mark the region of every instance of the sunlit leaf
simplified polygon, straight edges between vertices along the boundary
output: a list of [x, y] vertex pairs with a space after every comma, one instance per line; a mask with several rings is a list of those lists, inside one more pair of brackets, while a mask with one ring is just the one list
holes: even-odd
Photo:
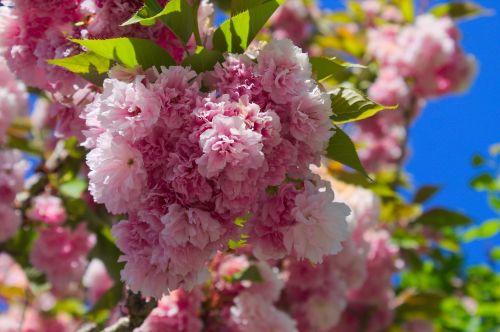
[[368, 174], [362, 165], [353, 143], [348, 135], [339, 128], [338, 127], [335, 129], [335, 133], [330, 140], [328, 145], [327, 152], [327, 157], [351, 168], [359, 172], [365, 176], [365, 177], [369, 178]]
[[107, 59], [112, 60], [131, 68], [135, 68], [140, 65], [144, 69], [152, 67], [170, 66], [176, 64], [168, 52], [158, 45], [146, 39], [134, 38], [114, 38], [101, 40], [95, 39], [84, 40], [72, 39], [70, 40], [81, 45], [88, 49], [89, 51]]
[[471, 223], [471, 219], [468, 217], [460, 213], [440, 208], [436, 208], [428, 211], [422, 215], [414, 221], [415, 223], [428, 226], [434, 228], [439, 228], [451, 226], [463, 226], [467, 225]]
[[330, 93], [333, 114], [332, 118], [335, 123], [339, 124], [349, 122], [358, 121], [370, 117], [387, 108], [388, 107], [383, 106], [372, 101], [357, 90], [340, 87]]
[[242, 53], [248, 46], [265, 24], [271, 16], [276, 10], [285, 0], [269, 0], [262, 4], [248, 9], [230, 18], [221, 24], [214, 34], [213, 39], [214, 48], [222, 52], [228, 51], [232, 53]]
[[464, 241], [469, 242], [476, 240], [484, 239], [489, 238], [494, 236], [500, 232], [500, 219], [492, 219], [484, 222], [480, 225], [469, 228], [464, 234], [463, 237]]
[[487, 10], [482, 7], [474, 2], [464, 1], [456, 1], [437, 5], [433, 7], [430, 11], [433, 15], [438, 17], [447, 16], [456, 19], [468, 18], [486, 14]]

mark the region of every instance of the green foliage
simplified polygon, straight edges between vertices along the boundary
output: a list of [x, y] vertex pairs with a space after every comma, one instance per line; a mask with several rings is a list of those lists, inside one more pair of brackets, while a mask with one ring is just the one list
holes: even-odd
[[424, 203], [429, 200], [436, 194], [440, 191], [440, 188], [436, 186], [428, 185], [429, 186], [424, 186], [420, 188], [419, 189], [415, 194], [413, 200], [414, 203], [420, 204]]
[[500, 232], [500, 219], [492, 219], [484, 222], [480, 225], [469, 228], [463, 235], [464, 242], [468, 242], [489, 238], [494, 236]]
[[48, 63], [62, 67], [70, 71], [81, 75], [89, 81], [97, 85], [102, 85], [105, 75], [111, 67], [112, 63], [110, 59], [100, 56], [92, 52], [88, 52], [65, 58], [48, 60]]
[[113, 308], [115, 308], [122, 298], [124, 294], [123, 286], [120, 284], [114, 286], [105, 293], [98, 301], [89, 311], [86, 315], [88, 319], [89, 319], [99, 324], [103, 323], [109, 318], [110, 312]]
[[402, 14], [406, 22], [412, 22], [414, 18], [415, 12], [414, 0], [395, 0], [396, 5], [400, 8]]
[[212, 70], [216, 63], [223, 61], [223, 57], [221, 52], [214, 50], [209, 50], [202, 47], [198, 47], [195, 54], [189, 56], [183, 61], [182, 65], [187, 67], [191, 67], [195, 72], [200, 73]]
[[474, 2], [460, 1], [456, 1], [437, 5], [430, 10], [431, 13], [437, 17], [448, 16], [452, 18], [457, 19], [469, 18], [477, 16], [486, 14], [487, 10], [482, 7]]
[[222, 52], [228, 51], [232, 53], [243, 53], [251, 42], [280, 5], [284, 3], [284, 0], [267, 0], [261, 4], [247, 9], [231, 17], [220, 25], [213, 35], [213, 44], [215, 49]]
[[[197, 27], [197, 7], [191, 5], [185, 0], [172, 0], [167, 3], [163, 9], [154, 0], [155, 5], [151, 4], [145, 4], [141, 9], [122, 25], [128, 25], [138, 23], [145, 25], [150, 25], [155, 23], [158, 18], [161, 21], [177, 36], [186, 44]], [[157, 11], [160, 7], [161, 11]]]
[[498, 180], [494, 178], [491, 174], [487, 173], [482, 173], [471, 180], [470, 185], [475, 189], [479, 191], [495, 191], [500, 190], [500, 184]]
[[335, 123], [338, 124], [357, 121], [370, 117], [387, 108], [389, 108], [376, 103], [369, 99], [360, 92], [356, 90], [343, 87], [339, 87], [330, 93], [333, 113], [332, 118]]
[[365, 176], [365, 177], [369, 178], [368, 174], [361, 163], [355, 147], [349, 136], [343, 131], [338, 127], [335, 128], [335, 133], [330, 140], [328, 145], [327, 150], [326, 156], [329, 158], [349, 167], [359, 172]]
[[348, 63], [336, 58], [318, 57], [310, 57], [310, 62], [312, 66], [312, 70], [315, 75], [317, 80], [320, 81], [326, 80], [332, 78], [338, 82], [342, 82], [347, 81], [353, 74], [348, 70], [351, 68], [365, 68], [364, 66], [357, 64]]
[[77, 178], [72, 180], [61, 185], [59, 188], [62, 194], [72, 198], [80, 198], [82, 194], [87, 188], [87, 182], [81, 178]]
[[440, 208], [435, 208], [428, 211], [414, 221], [415, 224], [424, 225], [433, 228], [438, 229], [450, 226], [454, 227], [459, 226], [465, 226], [471, 223], [471, 219], [468, 217], [460, 213]]
[[84, 47], [89, 51], [100, 56], [118, 63], [130, 68], [134, 68], [141, 66], [145, 69], [153, 67], [170, 66], [175, 64], [174, 60], [167, 51], [149, 40], [138, 38], [118, 38], [98, 40], [82, 40], [72, 39], [70, 40]]
[[253, 265], [251, 265], [246, 269], [242, 271], [235, 273], [231, 276], [225, 277], [226, 281], [231, 282], [239, 282], [247, 280], [247, 281], [258, 282], [262, 282], [264, 281], [262, 276], [257, 266]]

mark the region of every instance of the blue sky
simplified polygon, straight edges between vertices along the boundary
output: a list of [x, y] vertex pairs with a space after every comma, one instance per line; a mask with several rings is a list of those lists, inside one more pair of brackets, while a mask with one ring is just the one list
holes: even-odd
[[[408, 161], [406, 170], [413, 175], [413, 183], [417, 186], [432, 184], [443, 186], [442, 191], [431, 201], [431, 205], [438, 205], [455, 208], [469, 215], [477, 222], [496, 217], [488, 206], [485, 194], [474, 192], [468, 185], [471, 178], [479, 173], [471, 165], [471, 157], [476, 153], [486, 154], [489, 146], [500, 141], [500, 104], [497, 99], [500, 95], [497, 84], [500, 67], [500, 17], [491, 15], [461, 22], [460, 26], [463, 36], [463, 46], [467, 52], [475, 56], [479, 64], [479, 70], [477, 78], [469, 91], [460, 95], [450, 96], [429, 102], [411, 130], [411, 137], [410, 141], [412, 153]], [[500, 245], [500, 235], [491, 240], [471, 243], [464, 246], [468, 263], [474, 264], [485, 260], [487, 249], [494, 245]], [[500, 14], [500, 1], [482, 0], [474, 0], [479, 4]], [[336, 0], [322, 0], [322, 6], [329, 8], [341, 8], [343, 2]], [[431, 5], [439, 1], [430, 1]]]

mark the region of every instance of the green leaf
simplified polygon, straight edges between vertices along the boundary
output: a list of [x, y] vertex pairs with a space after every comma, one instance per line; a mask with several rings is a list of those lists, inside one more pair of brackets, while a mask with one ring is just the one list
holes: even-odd
[[214, 50], [209, 50], [202, 47], [198, 47], [195, 54], [189, 56], [183, 61], [182, 65], [188, 67], [188, 66], [198, 73], [209, 71], [213, 69], [216, 63], [223, 61], [224, 59], [221, 52]]
[[60, 66], [72, 72], [79, 74], [92, 83], [100, 86], [112, 64], [111, 60], [92, 52], [88, 52], [65, 58], [48, 60], [49, 64]]
[[397, 0], [396, 3], [399, 7], [401, 11], [406, 22], [412, 22], [414, 17], [415, 8], [414, 7], [414, 0]]
[[333, 114], [332, 118], [335, 123], [338, 124], [356, 121], [370, 117], [387, 108], [394, 108], [392, 107], [383, 106], [372, 101], [365, 96], [360, 92], [356, 90], [343, 87], [339, 87], [330, 93]]
[[492, 219], [484, 222], [480, 225], [475, 227], [471, 227], [464, 233], [463, 238], [465, 242], [470, 242], [475, 240], [491, 238], [500, 232], [500, 219]]
[[414, 223], [420, 224], [434, 228], [440, 228], [450, 226], [463, 226], [467, 225], [471, 223], [471, 219], [468, 217], [460, 213], [440, 208], [435, 208], [428, 211], [415, 220]]
[[428, 185], [429, 186], [424, 186], [419, 189], [415, 195], [412, 202], [416, 203], [421, 204], [427, 201], [431, 198], [438, 192], [440, 191], [440, 188], [436, 186]]
[[115, 61], [122, 64], [127, 67], [132, 68], [140, 66], [145, 69], [152, 67], [170, 66], [176, 64], [174, 60], [169, 53], [158, 45], [146, 39], [134, 38], [126, 38], [118, 38], [99, 40], [84, 40], [70, 39], [74, 42], [86, 47], [89, 51], [107, 59]]
[[125, 22], [121, 24], [121, 26], [125, 26], [138, 23], [145, 26], [150, 26], [155, 24], [156, 23], [156, 19], [152, 19], [150, 18], [154, 16], [159, 12], [154, 10], [149, 6], [145, 4], [145, 5], [138, 10], [134, 15]]
[[481, 155], [477, 154], [473, 156], [472, 161], [472, 165], [476, 167], [483, 166], [485, 162], [483, 157]]
[[482, 173], [471, 180], [470, 184], [475, 190], [482, 191], [494, 191], [499, 188], [498, 187], [497, 181], [493, 178], [491, 174], [487, 173]]
[[328, 79], [332, 77], [338, 82], [343, 82], [347, 80], [352, 74], [347, 69], [356, 67], [359, 68], [365, 68], [364, 66], [356, 64], [347, 63], [335, 58], [319, 57], [311, 57], [310, 62], [312, 66], [312, 70], [316, 75], [316, 80], [321, 81]]
[[231, 16], [234, 16], [244, 11], [249, 9], [263, 4], [270, 0], [232, 0], [231, 3]]
[[84, 303], [80, 300], [75, 298], [65, 298], [56, 302], [56, 304], [51, 308], [50, 313], [51, 314], [67, 313], [75, 317], [82, 317], [85, 312], [85, 307]]
[[236, 273], [230, 277], [230, 281], [233, 282], [238, 282], [246, 280], [254, 282], [262, 282], [263, 278], [257, 266], [253, 265], [252, 265], [243, 271]]
[[369, 177], [361, 162], [357, 153], [354, 145], [349, 136], [343, 131], [336, 126], [335, 133], [330, 140], [327, 149], [327, 157], [351, 168], [359, 172], [369, 179]]
[[286, 0], [269, 0], [262, 4], [248, 9], [230, 18], [221, 24], [214, 34], [213, 39], [213, 44], [215, 49], [224, 52], [228, 51], [232, 53], [243, 53], [261, 29], [276, 10]]
[[448, 16], [454, 19], [468, 18], [472, 17], [486, 14], [487, 10], [475, 3], [471, 2], [453, 2], [441, 4], [434, 6], [430, 11], [433, 15], [437, 17]]
[[76, 198], [80, 198], [82, 194], [87, 188], [87, 182], [80, 178], [77, 178], [73, 180], [65, 183], [61, 185], [59, 189], [60, 189], [61, 193], [69, 197]]
[[500, 246], [495, 246], [497, 247], [492, 248], [490, 252], [490, 258], [495, 261], [500, 261]]

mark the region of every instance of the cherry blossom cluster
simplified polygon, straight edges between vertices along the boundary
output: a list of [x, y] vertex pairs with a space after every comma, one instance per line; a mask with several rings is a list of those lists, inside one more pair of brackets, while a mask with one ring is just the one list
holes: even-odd
[[[254, 60], [245, 55], [227, 55], [225, 61], [203, 77], [186, 68], [175, 66], [134, 76], [126, 75], [118, 68], [110, 73], [111, 77], [104, 82], [103, 92], [86, 108], [84, 116], [88, 127], [85, 144], [91, 150], [87, 157], [90, 183], [89, 188], [96, 202], [104, 204], [112, 214], [128, 213], [128, 218], [114, 226], [113, 231], [126, 263], [122, 276], [132, 290], [158, 296], [180, 286], [189, 289], [207, 278], [206, 264], [216, 251], [226, 249], [228, 240], [236, 240], [243, 231], [250, 236], [249, 241], [255, 245], [255, 254], [262, 258], [281, 258], [291, 254], [298, 258], [320, 263], [324, 256], [337, 253], [342, 248], [340, 243], [347, 235], [346, 217], [350, 209], [339, 203], [332, 203], [334, 196], [328, 185], [310, 174], [309, 165], [318, 163], [331, 135], [330, 101], [311, 78], [311, 70], [307, 55], [287, 40], [269, 42]], [[238, 227], [234, 221], [242, 216], [249, 219], [244, 228]], [[205, 81], [211, 92], [201, 92]]]
[[[24, 189], [24, 178], [25, 174], [28, 169], [28, 163], [24, 160], [22, 155], [19, 151], [10, 149], [0, 149], [0, 242], [4, 242], [14, 236], [21, 224], [21, 218], [20, 211], [16, 210], [16, 195]], [[27, 93], [24, 85], [15, 78], [8, 68], [4, 59], [0, 56], [0, 144], [6, 143], [7, 139], [7, 131], [14, 119], [25, 114], [27, 107]]]
[[[10, 289], [10, 292], [3, 292], [0, 299], [7, 302], [8, 306], [1, 309], [0, 316], [0, 331], [5, 332], [69, 332], [76, 331], [82, 323], [68, 314], [59, 312], [55, 313], [50, 312], [57, 303], [57, 298], [55, 293], [42, 290], [32, 293], [26, 273], [18, 263], [8, 254], [2, 253], [0, 257], [0, 284], [3, 289]], [[70, 294], [74, 299], [79, 298], [83, 301], [88, 301], [93, 304], [112, 286], [112, 282], [101, 260], [93, 259], [89, 265], [82, 280], [88, 292], [85, 296], [78, 292]]]
[[378, 221], [379, 200], [371, 191], [333, 180], [325, 168], [314, 170], [337, 189], [337, 200], [348, 203], [354, 211], [349, 218], [349, 236], [344, 242], [344, 248], [339, 254], [326, 257], [322, 263], [316, 264], [295, 258], [287, 258], [283, 260], [254, 260], [251, 246], [245, 246], [232, 253], [218, 253], [211, 262], [209, 268], [211, 272], [210, 283], [196, 287], [190, 292], [179, 289], [161, 299], [158, 305], [137, 331], [146, 332], [171, 331], [221, 331], [240, 332], [265, 330], [291, 332], [297, 331], [322, 332], [359, 331], [363, 326], [369, 331], [380, 331], [390, 326], [393, 318], [393, 303], [395, 299], [390, 278], [398, 267], [398, 249], [390, 243], [389, 234]]
[[469, 86], [475, 74], [475, 59], [465, 53], [460, 44], [460, 34], [453, 20], [448, 17], [437, 18], [429, 14], [417, 16], [414, 23], [410, 25], [402, 25], [403, 21], [395, 14], [398, 10], [391, 6], [381, 10], [379, 1], [364, 1], [364, 7], [369, 18], [372, 10], [376, 12], [372, 16], [379, 15], [378, 10], [391, 11], [388, 19], [391, 23], [383, 25], [373, 25], [367, 32], [367, 55], [379, 64], [380, 69], [375, 81], [368, 90], [368, 95], [380, 104], [388, 106], [397, 105], [401, 111], [393, 112], [387, 111], [365, 121], [359, 123], [358, 139], [363, 147], [360, 152], [361, 158], [368, 170], [374, 171], [393, 166], [402, 158], [402, 142], [405, 135], [405, 123], [417, 116], [426, 99], [462, 91]]

